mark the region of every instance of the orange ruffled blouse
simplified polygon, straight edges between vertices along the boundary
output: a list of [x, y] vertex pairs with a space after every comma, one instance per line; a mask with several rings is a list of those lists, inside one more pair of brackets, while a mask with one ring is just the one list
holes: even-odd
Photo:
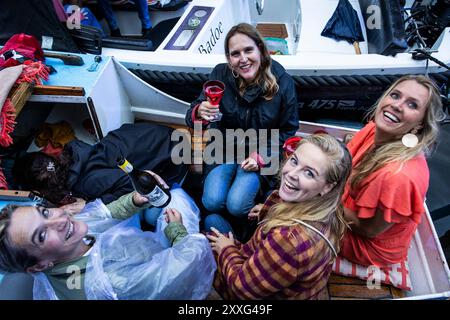
[[[349, 183], [347, 183], [343, 197], [343, 205], [357, 214], [359, 219], [371, 218], [375, 216], [377, 208], [383, 212], [385, 221], [394, 224], [391, 228], [373, 238], [366, 238], [350, 231], [344, 236], [340, 254], [343, 257], [358, 264], [367, 266], [371, 265], [384, 266], [406, 260], [409, 246], [417, 226], [421, 220], [421, 216], [425, 212], [424, 201], [429, 182], [429, 170], [424, 155], [419, 155], [405, 163], [401, 169], [398, 163], [391, 163], [367, 176], [360, 184], [357, 190], [351, 191]], [[374, 145], [375, 129], [375, 122], [371, 122], [358, 132], [347, 146], [353, 156], [352, 167], [354, 168], [361, 160], [364, 154]]]

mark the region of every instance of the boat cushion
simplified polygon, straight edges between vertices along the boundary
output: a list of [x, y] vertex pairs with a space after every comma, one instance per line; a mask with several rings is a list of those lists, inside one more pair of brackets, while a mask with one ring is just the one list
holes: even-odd
[[102, 43], [103, 31], [95, 27], [81, 24], [80, 28], [75, 28], [69, 31], [70, 35], [82, 52], [96, 55], [100, 55], [102, 51]]
[[377, 279], [377, 273], [379, 276], [379, 282], [393, 286], [403, 290], [410, 291], [412, 290], [409, 268], [407, 260], [403, 262], [394, 264], [378, 269], [374, 266], [370, 266], [368, 267], [356, 264], [342, 257], [338, 256], [333, 264], [333, 268], [332, 269], [333, 273], [349, 277], [353, 277], [368, 281], [368, 285], [372, 285], [376, 286]]
[[368, 45], [368, 53], [373, 53], [385, 55], [394, 55], [398, 53], [403, 52], [407, 49], [406, 34], [404, 28], [404, 21], [402, 15], [401, 8], [398, 0], [359, 0], [362, 15], [366, 24], [366, 30]]
[[123, 38], [110, 37], [102, 39], [102, 46], [110, 48], [124, 49], [126, 50], [147, 51], [154, 51], [154, 47], [153, 42], [149, 39], [127, 38]]

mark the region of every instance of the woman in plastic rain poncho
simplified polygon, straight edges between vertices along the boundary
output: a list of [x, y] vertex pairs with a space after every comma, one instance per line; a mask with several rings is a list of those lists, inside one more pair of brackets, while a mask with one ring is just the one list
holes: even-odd
[[127, 194], [106, 206], [99, 200], [87, 204], [81, 212], [72, 216], [60, 208], [49, 209], [37, 206], [24, 207], [7, 205], [0, 214], [0, 270], [14, 272], [30, 272], [35, 277], [33, 292], [34, 299], [204, 299], [210, 291], [216, 266], [207, 239], [199, 232], [199, 210], [191, 198], [179, 187], [175, 186], [171, 191], [172, 200], [159, 218], [155, 232], [145, 232], [140, 229], [138, 215], [132, 215], [148, 205], [147, 199], [136, 193]]

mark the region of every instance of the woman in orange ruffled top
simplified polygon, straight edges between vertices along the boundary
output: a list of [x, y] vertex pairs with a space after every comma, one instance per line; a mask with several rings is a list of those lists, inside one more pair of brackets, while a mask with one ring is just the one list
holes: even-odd
[[347, 145], [352, 155], [352, 174], [347, 184], [343, 198], [345, 217], [352, 229], [344, 235], [340, 256], [363, 266], [375, 265], [381, 267], [406, 260], [410, 242], [425, 210], [424, 203], [429, 181], [429, 171], [425, 157], [434, 145], [438, 135], [439, 122], [444, 117], [439, 91], [435, 84], [428, 77], [411, 75], [400, 78], [382, 96], [370, 114], [371, 121], [361, 130], [354, 137]]

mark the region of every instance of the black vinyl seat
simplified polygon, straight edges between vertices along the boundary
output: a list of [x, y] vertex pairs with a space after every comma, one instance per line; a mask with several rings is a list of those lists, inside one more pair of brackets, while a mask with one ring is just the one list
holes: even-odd
[[143, 51], [153, 51], [157, 49], [171, 31], [178, 21], [179, 17], [161, 21], [150, 30], [149, 33], [148, 39], [143, 39], [131, 37], [107, 37], [102, 39], [102, 43], [103, 47], [122, 49], [134, 50]]

